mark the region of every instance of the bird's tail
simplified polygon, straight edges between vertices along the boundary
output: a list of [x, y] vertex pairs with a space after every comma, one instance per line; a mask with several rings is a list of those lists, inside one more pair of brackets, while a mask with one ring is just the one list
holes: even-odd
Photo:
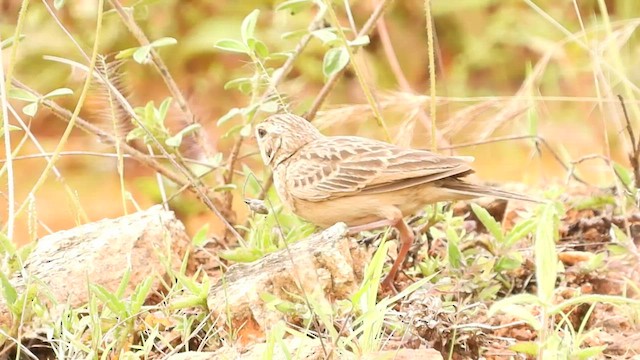
[[457, 181], [453, 182], [444, 182], [443, 187], [454, 193], [471, 197], [481, 197], [485, 196], [508, 200], [518, 200], [539, 203], [544, 203], [544, 201], [540, 200], [518, 193], [501, 190], [488, 186], [472, 184], [462, 181]]

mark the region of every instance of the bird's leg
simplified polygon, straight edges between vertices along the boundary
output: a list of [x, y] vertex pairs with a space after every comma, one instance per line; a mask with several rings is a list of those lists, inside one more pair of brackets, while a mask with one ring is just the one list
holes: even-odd
[[401, 217], [397, 219], [385, 219], [349, 228], [349, 234], [353, 234], [386, 226], [393, 226], [399, 231], [399, 239], [401, 246], [395, 261], [394, 262], [391, 269], [388, 274], [382, 282], [382, 286], [385, 288], [390, 289], [396, 292], [393, 283], [397, 273], [403, 264], [414, 240], [414, 235], [412, 230], [407, 225]]
[[393, 225], [398, 230], [399, 234], [399, 238], [401, 245], [400, 249], [394, 262], [388, 274], [382, 282], [382, 286], [385, 288], [389, 288], [395, 290], [393, 283], [395, 279], [397, 273], [404, 263], [407, 254], [411, 247], [415, 237], [412, 230], [408, 227], [402, 218]]

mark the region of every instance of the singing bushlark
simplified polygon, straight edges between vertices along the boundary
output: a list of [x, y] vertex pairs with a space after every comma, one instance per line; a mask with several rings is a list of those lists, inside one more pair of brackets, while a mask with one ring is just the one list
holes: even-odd
[[445, 156], [423, 150], [404, 148], [388, 143], [367, 138], [352, 136], [324, 136], [304, 118], [290, 114], [277, 114], [269, 117], [255, 127], [255, 133], [263, 162], [273, 170], [274, 185], [283, 203], [300, 217], [320, 227], [328, 227], [338, 222], [345, 222], [353, 233], [393, 225], [398, 231], [401, 245], [396, 259], [381, 285], [392, 289], [396, 274], [402, 265], [414, 239], [413, 231], [408, 227], [403, 218], [418, 211], [426, 205], [442, 201], [462, 200], [483, 196], [511, 199], [531, 200], [524, 196], [470, 183], [461, 178], [474, 172], [470, 165], [473, 157]]

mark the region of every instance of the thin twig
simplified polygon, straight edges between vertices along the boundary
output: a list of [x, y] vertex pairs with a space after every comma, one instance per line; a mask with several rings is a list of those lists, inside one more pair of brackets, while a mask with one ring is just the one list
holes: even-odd
[[[377, 23], [377, 29], [383, 49], [391, 70], [395, 77], [401, 90], [407, 93], [415, 94], [401, 67], [392, 43], [389, 34], [384, 17], [380, 17]], [[423, 107], [418, 107], [417, 115], [424, 127], [431, 133], [432, 124], [428, 115]], [[450, 146], [450, 143], [436, 130], [437, 145], [441, 147]], [[432, 100], [437, 102], [437, 99]]]
[[535, 142], [544, 145], [558, 163], [577, 181], [585, 185], [589, 185], [587, 182], [574, 173], [572, 171], [571, 166], [567, 165], [557, 153], [553, 149], [550, 145], [547, 140], [540, 136], [536, 135], [517, 135], [515, 136], [506, 136], [493, 138], [485, 140], [457, 144], [450, 146], [438, 148], [437, 150], [446, 150], [462, 148], [488, 144], [493, 143], [508, 141], [531, 139], [537, 141]]
[[[13, 163], [11, 147], [10, 129], [8, 109], [8, 101], [7, 97], [6, 86], [4, 70], [2, 66], [3, 62], [2, 52], [0, 50], [0, 111], [2, 114], [2, 119], [5, 153], [7, 157], [6, 170], [7, 168], [7, 191], [8, 195], [7, 212], [7, 235], [8, 239], [13, 239], [16, 212], [15, 201], [15, 180], [13, 168]], [[2, 39], [0, 36], [0, 43]]]
[[619, 100], [622, 108], [627, 125], [626, 127], [630, 140], [632, 148], [630, 153], [628, 154], [631, 165], [633, 170], [634, 176], [634, 184], [637, 190], [640, 188], [640, 139], [636, 139], [628, 114], [624, 99], [621, 95], [618, 95]]
[[[111, 158], [118, 158], [119, 154], [115, 153], [111, 153], [87, 151], [64, 151], [59, 153], [59, 157], [72, 156], [87, 156]], [[43, 158], [49, 158], [53, 153], [46, 152], [42, 149], [40, 144], [37, 144], [41, 152], [37, 154], [23, 155], [13, 157], [13, 161], [36, 159]], [[221, 167], [219, 166], [213, 165], [209, 162], [191, 159], [185, 159], [185, 162], [205, 167], [211, 169], [216, 169]], [[148, 155], [144, 155], [154, 159], [166, 160], [166, 157], [162, 155]], [[129, 154], [122, 154], [122, 158], [136, 158]], [[0, 159], [0, 163], [6, 162], [8, 159]], [[62, 177], [58, 170], [55, 175]]]
[[388, 129], [380, 111], [379, 106], [370, 87], [367, 83], [362, 70], [356, 61], [355, 55], [355, 51], [349, 44], [344, 31], [340, 23], [330, 0], [324, 0], [325, 5], [328, 10], [328, 14], [335, 29], [343, 43], [343, 48], [347, 51], [350, 65], [366, 99], [377, 123], [381, 128], [387, 140], [391, 142], [391, 138]]
[[431, 128], [431, 144], [433, 152], [437, 149], [436, 116], [436, 107], [435, 96], [436, 90], [435, 63], [434, 40], [434, 32], [433, 19], [431, 9], [431, 0], [425, 0], [425, 11], [426, 25], [428, 37], [427, 43], [428, 47], [429, 73], [430, 95], [430, 106]]
[[[305, 118], [310, 121], [314, 119], [317, 113], [329, 94], [333, 89], [340, 78], [346, 70], [346, 67], [341, 70], [333, 74], [326, 82], [315, 99], [309, 111], [305, 114]], [[391, 2], [391, 0], [384, 0], [379, 2], [377, 6], [358, 34], [358, 37], [369, 35], [373, 30], [377, 21], [384, 12], [386, 8]], [[359, 48], [355, 48], [352, 52], [357, 53]]]
[[[185, 116], [187, 125], [197, 124], [194, 114], [190, 109], [186, 100], [162, 59], [154, 48], [151, 46], [150, 54], [153, 64], [165, 83], [179, 107]], [[122, 6], [118, 0], [109, 0], [109, 1], [131, 33], [142, 46], [147, 46], [151, 44], [149, 40], [130, 14]], [[212, 158], [214, 152], [206, 133], [203, 128], [199, 128], [194, 134], [195, 141], [206, 158]]]

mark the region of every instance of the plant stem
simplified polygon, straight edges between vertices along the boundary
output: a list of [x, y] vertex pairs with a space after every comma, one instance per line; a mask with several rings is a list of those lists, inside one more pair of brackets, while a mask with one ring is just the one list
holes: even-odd
[[[320, 108], [328, 96], [335, 86], [337, 82], [346, 70], [346, 67], [341, 70], [333, 74], [327, 81], [314, 100], [310, 109], [305, 115], [306, 120], [312, 121], [315, 117]], [[381, 0], [378, 4], [358, 34], [358, 37], [369, 35], [373, 30], [377, 21], [382, 15], [387, 6], [391, 3], [391, 0]], [[357, 54], [358, 47], [352, 51]]]

